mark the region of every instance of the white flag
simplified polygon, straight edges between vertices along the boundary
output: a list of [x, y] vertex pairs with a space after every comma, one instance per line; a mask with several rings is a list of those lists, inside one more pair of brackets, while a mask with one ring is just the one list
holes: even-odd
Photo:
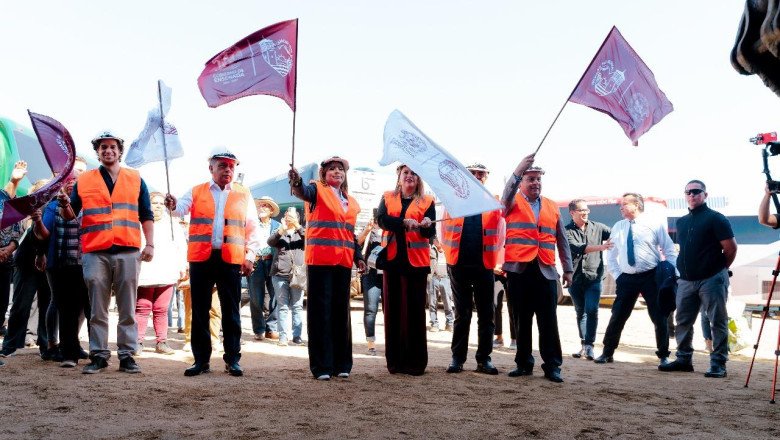
[[398, 110], [394, 110], [389, 116], [384, 129], [384, 153], [379, 165], [388, 165], [396, 161], [405, 164], [423, 179], [432, 189], [444, 205], [451, 217], [462, 217], [500, 209], [501, 205], [479, 181], [458, 161], [444, 149], [431, 140]]
[[[171, 106], [171, 89], [159, 80], [159, 96], [162, 109], [162, 116], [160, 110], [160, 105], [156, 106], [148, 114], [146, 123], [139, 136], [131, 145], [127, 152], [125, 163], [129, 166], [137, 168], [147, 163], [166, 160], [165, 150], [167, 150], [167, 156], [168, 160], [184, 156], [183, 150], [175, 126], [167, 121], [164, 122], [164, 131], [161, 127], [161, 118], [163, 121]], [[165, 144], [163, 146], [163, 135]]]

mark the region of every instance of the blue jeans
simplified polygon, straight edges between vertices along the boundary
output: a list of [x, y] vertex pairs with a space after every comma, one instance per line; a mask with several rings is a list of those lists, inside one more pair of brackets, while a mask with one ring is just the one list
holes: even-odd
[[292, 334], [293, 338], [300, 338], [302, 333], [303, 289], [296, 287], [289, 286], [289, 279], [278, 276], [272, 276], [272, 280], [276, 295], [278, 318], [279, 341], [288, 340], [287, 332], [290, 310], [292, 310]]
[[702, 308], [700, 313], [700, 317], [703, 336], [704, 340], [712, 340], [712, 332], [710, 323], [707, 314], [706, 309]]
[[595, 341], [598, 318], [598, 311], [601, 292], [601, 281], [598, 279], [593, 281], [585, 280], [574, 282], [569, 289], [569, 293], [575, 308], [578, 327], [581, 344], [593, 346]]
[[364, 312], [364, 328], [367, 341], [375, 341], [375, 325], [379, 304], [381, 299], [382, 275], [378, 273], [377, 275], [373, 269], [361, 278], [361, 283], [363, 290]]
[[183, 329], [184, 325], [184, 315], [183, 294], [181, 290], [177, 288], [175, 288], [169, 304], [168, 313], [168, 327], [173, 327], [173, 307], [175, 303], [178, 314], [177, 317], [177, 329]]
[[693, 336], [693, 327], [700, 310], [705, 310], [711, 327], [713, 343], [713, 351], [710, 355], [710, 361], [712, 365], [724, 366], [728, 359], [728, 319], [726, 304], [728, 293], [729, 279], [727, 269], [724, 269], [711, 277], [703, 280], [694, 281], [678, 280], [678, 289], [676, 299], [677, 308], [675, 333], [677, 342], [677, 348], [676, 357], [682, 362], [690, 364], [693, 352], [692, 342]]
[[[270, 273], [273, 259], [259, 260], [256, 268], [249, 277], [248, 281], [248, 285], [250, 300], [250, 309], [253, 331], [255, 335], [259, 335], [277, 331], [277, 313], [276, 309], [277, 303]], [[264, 300], [266, 293], [268, 296], [268, 317], [266, 318], [264, 314]]]

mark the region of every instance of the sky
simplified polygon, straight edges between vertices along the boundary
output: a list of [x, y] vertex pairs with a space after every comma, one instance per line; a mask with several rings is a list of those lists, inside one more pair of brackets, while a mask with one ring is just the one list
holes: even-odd
[[[27, 109], [54, 117], [68, 128], [82, 154], [93, 154], [89, 141], [99, 130], [112, 129], [129, 143], [139, 135], [148, 112], [156, 103], [158, 78], [174, 89], [169, 120], [177, 126], [186, 156], [169, 162], [172, 193], [180, 195], [193, 185], [210, 179], [206, 157], [215, 145], [228, 145], [239, 157], [247, 185], [287, 172], [291, 160], [292, 112], [282, 100], [268, 96], [248, 96], [215, 109], [208, 108], [197, 87], [197, 77], [210, 57], [258, 29], [283, 20], [299, 18], [297, 107], [295, 164], [304, 165], [335, 154], [348, 158], [353, 166], [379, 167], [384, 123], [392, 110], [399, 109], [425, 133], [464, 163], [482, 162], [491, 170], [488, 188], [496, 194], [521, 158], [535, 149], [613, 24], [655, 74], [656, 81], [676, 108], [633, 146], [615, 121], [596, 111], [569, 102], [538, 154], [536, 163], [545, 169], [543, 195], [563, 200], [581, 196], [617, 196], [630, 190], [662, 198], [681, 197], [686, 182], [694, 178], [706, 181], [710, 195], [726, 196], [731, 209], [754, 213], [764, 190], [760, 149], [746, 141], [757, 133], [779, 130], [780, 100], [754, 76], [740, 76], [728, 62], [745, 2], [730, 0], [721, 2], [656, 0], [651, 2], [601, 1], [367, 1], [214, 1], [187, 0], [115, 2], [69, 1], [3, 2], [0, 36], [0, 114], [30, 127]], [[164, 165], [157, 163], [141, 167], [142, 176], [156, 188], [165, 188]]]

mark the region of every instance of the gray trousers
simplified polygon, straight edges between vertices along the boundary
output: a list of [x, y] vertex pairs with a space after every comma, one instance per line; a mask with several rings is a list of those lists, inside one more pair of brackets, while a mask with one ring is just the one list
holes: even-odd
[[724, 366], [728, 359], [728, 317], [726, 307], [729, 283], [728, 270], [724, 269], [711, 277], [696, 281], [688, 281], [680, 279], [677, 282], [678, 286], [676, 298], [676, 322], [675, 333], [677, 344], [676, 358], [683, 362], [691, 363], [693, 351], [692, 343], [694, 325], [700, 310], [705, 313], [710, 322], [712, 330], [713, 348], [710, 359], [712, 365]]
[[137, 339], [137, 327], [135, 317], [138, 281], [140, 266], [140, 252], [136, 250], [114, 254], [103, 252], [83, 253], [82, 258], [84, 280], [89, 292], [91, 315], [89, 333], [91, 358], [100, 357], [109, 360], [111, 353], [108, 348], [109, 328], [109, 307], [113, 285], [119, 317], [117, 328], [117, 353], [120, 360], [131, 356], [136, 349]]

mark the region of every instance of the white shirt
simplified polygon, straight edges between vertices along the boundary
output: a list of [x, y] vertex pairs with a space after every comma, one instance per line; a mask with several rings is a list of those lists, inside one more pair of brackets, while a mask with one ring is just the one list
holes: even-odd
[[[225, 186], [224, 191], [212, 180], [209, 188], [215, 202], [216, 211], [212, 231], [212, 237], [211, 241], [213, 249], [221, 249], [223, 243], [224, 231], [224, 215], [225, 207], [229, 193], [232, 188], [232, 183]], [[250, 195], [250, 199], [247, 205], [245, 230], [246, 250], [246, 260], [254, 262], [256, 254], [259, 252], [261, 245], [259, 240], [258, 227], [259, 220], [255, 205], [252, 201]], [[192, 188], [187, 193], [177, 200], [177, 206], [173, 213], [174, 216], [182, 217], [190, 213], [192, 205]]]
[[615, 279], [622, 273], [636, 274], [654, 269], [662, 259], [661, 251], [666, 260], [676, 267], [677, 252], [672, 241], [667, 232], [667, 224], [641, 215], [634, 219], [633, 230], [633, 237], [635, 261], [634, 267], [627, 263], [627, 241], [629, 229], [631, 223], [625, 219], [619, 221], [612, 227], [610, 238], [615, 245], [612, 249], [607, 251], [607, 257], [608, 269]]

